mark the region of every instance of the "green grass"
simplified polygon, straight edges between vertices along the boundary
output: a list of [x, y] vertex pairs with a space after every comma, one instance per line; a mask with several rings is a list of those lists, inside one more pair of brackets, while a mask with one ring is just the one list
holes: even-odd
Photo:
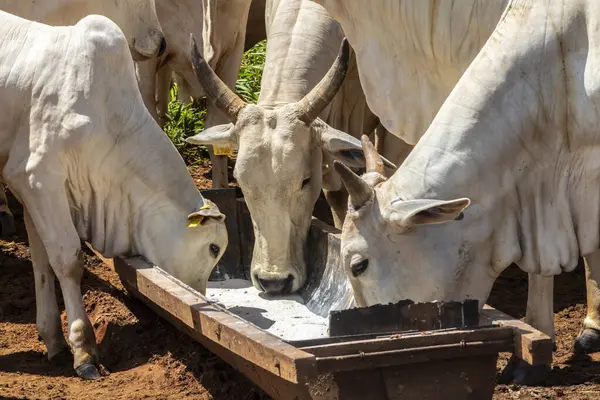
[[[167, 121], [164, 130], [187, 162], [194, 163], [209, 156], [205, 146], [198, 146], [187, 144], [184, 139], [204, 129], [204, 120], [207, 113], [203, 102], [196, 102], [192, 104], [183, 104], [177, 100], [177, 88], [175, 85], [171, 90], [171, 99], [168, 109]], [[262, 41], [244, 54], [236, 87], [236, 91], [240, 97], [249, 103], [257, 103], [259, 95], [266, 50], [266, 42]]]

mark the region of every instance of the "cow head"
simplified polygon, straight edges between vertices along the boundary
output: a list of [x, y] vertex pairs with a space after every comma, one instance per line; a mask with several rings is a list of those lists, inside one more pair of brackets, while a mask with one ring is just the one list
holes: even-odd
[[473, 228], [480, 212], [475, 208], [463, 213], [471, 201], [465, 197], [453, 200], [407, 199], [399, 198], [401, 191], [383, 176], [382, 162], [367, 137], [363, 137], [363, 147], [367, 162], [367, 173], [360, 177], [343, 165], [335, 162], [335, 167], [349, 193], [349, 205], [342, 232], [341, 248], [342, 262], [352, 284], [357, 304], [361, 306], [390, 303], [405, 299], [420, 301], [478, 299], [482, 307], [497, 275], [482, 265], [489, 265], [490, 255], [489, 237]]
[[155, 233], [152, 237], [148, 237], [148, 242], [142, 241], [142, 243], [152, 243], [148, 246], [144, 246], [144, 255], [163, 269], [183, 282], [205, 294], [207, 281], [211, 272], [223, 254], [228, 244], [228, 237], [224, 221], [225, 217], [215, 204], [206, 199], [202, 199], [202, 205], [191, 211], [184, 220], [174, 217], [174, 213], [167, 213], [163, 216], [159, 216], [160, 224], [152, 220], [153, 225], [146, 226], [146, 231]]
[[196, 144], [230, 145], [238, 149], [234, 175], [243, 191], [253, 220], [255, 242], [251, 270], [252, 281], [258, 289], [271, 293], [284, 293], [297, 291], [306, 281], [305, 244], [314, 205], [319, 195], [327, 164], [336, 159], [355, 167], [364, 166], [364, 161], [360, 141], [325, 124], [318, 116], [334, 97], [344, 80], [349, 56], [349, 46], [344, 39], [339, 54], [330, 70], [317, 86], [300, 101], [272, 109], [245, 103], [218, 78], [198, 52], [192, 39], [192, 59], [196, 75], [208, 96], [233, 122], [213, 127], [187, 140]]
[[101, 1], [94, 0], [92, 5], [90, 11], [106, 16], [113, 20], [122, 30], [129, 44], [134, 59], [138, 61], [162, 55], [166, 48], [166, 42], [156, 12], [155, 0], [123, 0]]

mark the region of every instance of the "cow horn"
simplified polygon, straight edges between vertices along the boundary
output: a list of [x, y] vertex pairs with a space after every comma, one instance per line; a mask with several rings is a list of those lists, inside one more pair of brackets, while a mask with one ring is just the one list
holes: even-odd
[[219, 78], [199, 52], [197, 46], [194, 36], [190, 33], [190, 49], [193, 68], [195, 75], [205, 92], [208, 98], [235, 123], [239, 113], [247, 104], [236, 94]]
[[355, 210], [359, 209], [371, 199], [373, 195], [373, 189], [363, 180], [344, 164], [334, 159], [334, 168], [339, 175], [349, 195], [350, 203]]
[[349, 45], [345, 37], [342, 41], [339, 53], [330, 69], [320, 82], [301, 100], [297, 104], [298, 118], [308, 125], [312, 123], [333, 99], [336, 94], [342, 85], [346, 75], [347, 71], [350, 52]]
[[384, 162], [367, 135], [362, 135], [361, 140], [362, 147], [364, 156], [366, 161], [366, 172], [376, 172], [384, 176], [385, 171], [384, 166]]

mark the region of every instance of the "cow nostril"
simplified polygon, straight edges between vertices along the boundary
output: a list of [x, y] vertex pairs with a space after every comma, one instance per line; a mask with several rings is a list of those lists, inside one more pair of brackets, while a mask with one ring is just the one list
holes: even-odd
[[167, 45], [166, 41], [164, 37], [161, 38], [160, 46], [158, 54], [159, 58], [160, 57], [165, 53]]
[[272, 294], [277, 294], [281, 295], [288, 294], [292, 291], [294, 276], [290, 274], [284, 279], [264, 279], [258, 278], [257, 281], [260, 287], [265, 293]]

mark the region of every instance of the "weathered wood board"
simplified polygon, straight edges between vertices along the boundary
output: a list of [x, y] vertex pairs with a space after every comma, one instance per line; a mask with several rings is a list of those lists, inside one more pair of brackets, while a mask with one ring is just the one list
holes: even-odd
[[479, 324], [484, 325], [488, 324], [506, 327], [512, 327], [515, 335], [513, 353], [515, 356], [533, 366], [540, 365], [550, 365], [552, 361], [553, 344], [551, 338], [542, 332], [537, 330], [524, 322], [514, 318], [486, 304], [482, 311]]
[[[370, 379], [369, 399], [421, 399], [425, 390], [429, 399], [491, 399], [495, 378], [495, 364], [498, 352], [514, 350], [516, 337], [514, 325], [532, 334], [535, 330], [522, 323], [502, 318], [503, 327], [486, 326], [468, 329], [451, 329], [422, 332], [408, 332], [396, 334], [346, 336], [331, 342], [291, 345], [241, 319], [218, 306], [207, 301], [205, 297], [162, 271], [139, 258], [114, 259], [115, 268], [129, 292], [146, 303], [156, 312], [246, 375], [271, 396], [277, 399], [365, 399], [365, 379]], [[494, 317], [484, 316], [485, 323], [495, 324]]]
[[360, 335], [376, 333], [383, 334], [391, 332], [398, 332], [410, 330], [425, 331], [452, 328], [471, 328], [478, 325], [479, 319], [479, 308], [477, 300], [468, 300], [461, 302], [439, 302], [417, 303], [410, 300], [404, 300], [394, 304], [376, 305], [369, 307], [359, 307], [342, 310], [331, 310], [329, 320], [329, 332], [331, 336], [350, 335]]

